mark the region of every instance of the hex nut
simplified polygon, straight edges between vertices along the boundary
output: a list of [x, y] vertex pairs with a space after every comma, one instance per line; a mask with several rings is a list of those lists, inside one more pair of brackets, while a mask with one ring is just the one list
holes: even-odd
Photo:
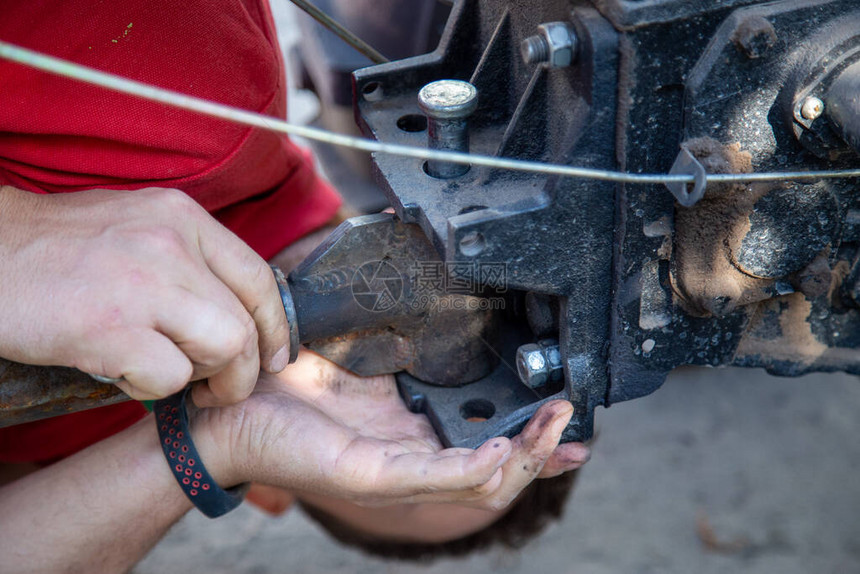
[[548, 363], [549, 377], [550, 381], [559, 381], [563, 376], [563, 366], [560, 348], [558, 342], [554, 339], [546, 339], [538, 342], [538, 345], [542, 348], [544, 357]]
[[525, 39], [521, 45], [522, 57], [527, 64], [544, 63], [550, 67], [557, 68], [570, 66], [575, 58], [578, 44], [576, 35], [572, 28], [565, 22], [551, 22], [542, 24], [537, 27], [538, 33], [534, 36]]
[[550, 373], [550, 369], [544, 353], [543, 348], [536, 344], [528, 344], [520, 347], [517, 352], [517, 367], [520, 378], [522, 382], [531, 388], [537, 388], [543, 386], [549, 381]]

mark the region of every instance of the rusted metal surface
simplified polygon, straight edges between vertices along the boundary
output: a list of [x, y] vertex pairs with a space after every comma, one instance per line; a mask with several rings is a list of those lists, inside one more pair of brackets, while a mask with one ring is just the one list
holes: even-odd
[[0, 359], [0, 427], [4, 427], [83, 410], [119, 403], [131, 399], [115, 386], [96, 382], [86, 374], [72, 368], [31, 366]]
[[489, 373], [498, 361], [492, 345], [498, 330], [498, 313], [467, 292], [446, 293], [442, 275], [448, 270], [418, 225], [403, 223], [392, 214], [378, 214], [353, 218], [345, 222], [303, 263], [290, 274], [289, 283], [297, 313], [299, 336], [311, 349], [362, 376], [406, 371], [423, 381], [442, 386], [456, 386], [473, 381]]

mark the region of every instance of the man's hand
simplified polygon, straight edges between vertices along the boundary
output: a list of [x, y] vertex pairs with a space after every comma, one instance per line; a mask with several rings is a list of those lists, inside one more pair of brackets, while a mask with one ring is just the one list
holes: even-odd
[[252, 480], [301, 492], [326, 495], [366, 505], [439, 502], [457, 503], [495, 511], [506, 507], [534, 478], [552, 476], [582, 465], [588, 458], [588, 448], [575, 442], [558, 446], [559, 438], [573, 411], [569, 403], [559, 400], [543, 406], [519, 437], [492, 439], [478, 449], [443, 449], [426, 417], [408, 412], [400, 399], [392, 376], [359, 378], [311, 352], [301, 352], [298, 362], [277, 376], [264, 376], [253, 395], [241, 404], [222, 409], [207, 409], [199, 413], [192, 430], [204, 461], [214, 460], [213, 476], [225, 485]]
[[190, 381], [208, 377], [209, 382], [194, 389], [194, 401], [200, 405], [231, 404], [251, 394], [261, 365], [272, 373], [285, 368], [288, 358], [288, 327], [274, 278], [267, 263], [181, 191], [155, 188], [130, 192], [97, 190], [69, 194], [37, 195], [3, 186], [0, 192], [0, 269], [0, 356], [23, 363], [68, 366], [101, 376], [125, 378], [118, 386], [136, 400], [161, 398], [179, 390]]

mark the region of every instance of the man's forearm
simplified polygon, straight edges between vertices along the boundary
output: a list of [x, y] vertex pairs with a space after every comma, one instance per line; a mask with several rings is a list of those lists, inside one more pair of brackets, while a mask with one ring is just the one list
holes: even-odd
[[137, 562], [191, 506], [170, 473], [159, 444], [155, 425], [150, 416], [125, 431], [56, 464], [39, 471], [0, 489], [0, 562], [3, 572], [124, 572]]

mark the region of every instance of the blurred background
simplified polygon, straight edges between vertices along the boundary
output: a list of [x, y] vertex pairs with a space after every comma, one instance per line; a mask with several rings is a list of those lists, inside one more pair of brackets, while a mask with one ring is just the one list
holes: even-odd
[[[189, 513], [133, 572], [140, 574], [170, 572], [245, 573], [482, 572], [631, 573], [860, 573], [860, 382], [848, 375], [816, 375], [795, 379], [779, 379], [755, 370], [684, 368], [672, 373], [663, 387], [653, 395], [597, 411], [597, 438], [592, 459], [584, 468], [563, 520], [521, 551], [496, 549], [461, 560], [443, 560], [427, 565], [383, 561], [338, 545], [296, 508], [279, 517], [271, 517], [248, 504], [214, 522], [195, 512]], [[351, 106], [342, 99], [340, 84], [351, 69], [367, 62], [346, 48], [334, 56], [344, 72], [310, 69], [301, 63], [299, 50], [313, 51], [323, 34], [286, 0], [271, 0], [290, 77], [289, 120], [344, 131], [351, 123]], [[358, 209], [371, 212], [385, 206], [384, 199], [369, 179], [350, 175], [363, 170], [361, 157], [334, 156], [332, 150], [316, 149], [332, 180]], [[440, 15], [417, 0], [408, 18], [428, 34], [409, 34], [406, 49], [418, 53], [432, 46]], [[365, 9], [367, 33], [380, 23]], [[314, 86], [326, 105], [307, 89]]]

